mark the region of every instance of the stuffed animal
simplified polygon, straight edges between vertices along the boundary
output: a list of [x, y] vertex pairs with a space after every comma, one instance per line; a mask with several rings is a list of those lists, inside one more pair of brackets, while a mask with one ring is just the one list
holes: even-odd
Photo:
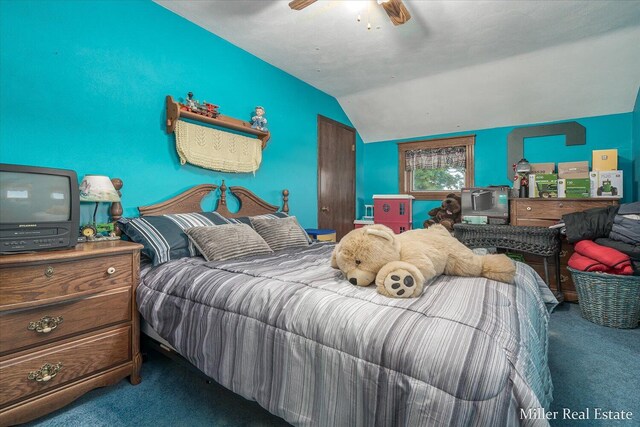
[[359, 286], [368, 286], [374, 282], [379, 293], [386, 296], [404, 298], [420, 296], [425, 282], [441, 274], [470, 277], [480, 276], [507, 283], [512, 283], [515, 275], [515, 264], [506, 255], [476, 255], [454, 237], [441, 225], [437, 224], [425, 229], [411, 230], [397, 235], [389, 228], [381, 224], [377, 224], [353, 230], [343, 237], [334, 249], [331, 259], [332, 268], [340, 269], [351, 284]]
[[449, 193], [439, 207], [434, 208], [429, 211], [428, 214], [431, 218], [423, 222], [424, 229], [436, 224], [441, 224], [451, 232], [453, 232], [453, 224], [461, 222], [461, 197], [454, 193]]

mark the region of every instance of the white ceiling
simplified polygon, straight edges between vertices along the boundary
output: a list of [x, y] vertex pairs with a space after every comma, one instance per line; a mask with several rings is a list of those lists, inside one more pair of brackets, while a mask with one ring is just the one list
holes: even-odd
[[[161, 5], [310, 84], [336, 97], [363, 139], [369, 142], [467, 130], [540, 122], [631, 111], [640, 82], [640, 1], [404, 1], [412, 16], [411, 21], [395, 28], [375, 0], [345, 1], [320, 1], [301, 11], [290, 10], [287, 1], [179, 1], [155, 0]], [[371, 30], [365, 29], [368, 21], [373, 25]], [[355, 21], [360, 13], [362, 22]]]

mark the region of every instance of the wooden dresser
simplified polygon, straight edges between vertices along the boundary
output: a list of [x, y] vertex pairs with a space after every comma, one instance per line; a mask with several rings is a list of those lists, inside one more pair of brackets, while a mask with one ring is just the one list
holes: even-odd
[[[546, 227], [558, 223], [562, 215], [574, 212], [584, 211], [593, 208], [610, 206], [618, 204], [619, 199], [605, 198], [576, 199], [560, 198], [523, 198], [510, 200], [510, 224], [518, 226], [542, 226]], [[577, 301], [578, 297], [571, 276], [567, 268], [567, 261], [573, 253], [573, 246], [563, 238], [560, 256], [560, 278], [565, 301]], [[543, 258], [532, 255], [525, 255], [526, 262], [534, 268], [544, 278]], [[550, 274], [550, 286], [552, 290], [557, 291], [556, 275]], [[550, 265], [551, 272], [556, 265]]]
[[135, 291], [139, 275], [139, 261], [141, 245], [122, 241], [80, 244], [73, 249], [25, 254], [0, 255], [0, 427], [29, 421], [66, 405], [91, 389], [114, 384], [129, 375], [132, 385], [140, 382], [139, 322], [135, 302]]

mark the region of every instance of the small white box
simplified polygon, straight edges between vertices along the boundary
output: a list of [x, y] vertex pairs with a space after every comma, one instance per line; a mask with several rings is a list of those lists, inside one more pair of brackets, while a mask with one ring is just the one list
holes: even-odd
[[531, 198], [537, 198], [538, 194], [535, 179], [536, 174], [529, 174], [528, 191], [528, 197]]
[[559, 178], [557, 182], [557, 186], [558, 198], [566, 198], [566, 182], [564, 178]]
[[591, 197], [595, 197], [598, 180], [598, 172], [596, 171], [592, 171], [589, 173], [590, 185], [590, 195]]
[[593, 171], [589, 173], [591, 197], [614, 197], [619, 198], [623, 197], [623, 171], [619, 170], [614, 171]]

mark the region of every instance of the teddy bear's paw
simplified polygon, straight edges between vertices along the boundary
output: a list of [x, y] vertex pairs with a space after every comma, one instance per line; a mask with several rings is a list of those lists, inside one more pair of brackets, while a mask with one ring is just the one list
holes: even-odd
[[407, 271], [403, 269], [396, 269], [386, 277], [384, 281], [384, 287], [388, 293], [395, 297], [404, 298], [412, 297], [418, 288], [416, 279]]

